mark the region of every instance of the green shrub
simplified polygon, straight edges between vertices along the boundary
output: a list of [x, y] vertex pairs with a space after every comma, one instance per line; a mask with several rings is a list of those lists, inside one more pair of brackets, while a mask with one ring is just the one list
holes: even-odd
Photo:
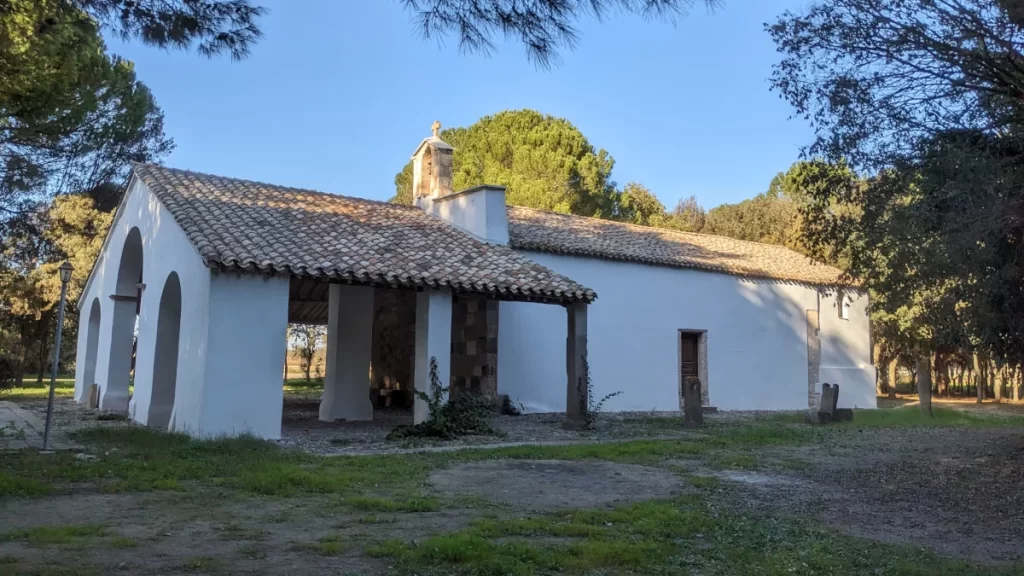
[[579, 394], [583, 394], [585, 388], [587, 399], [587, 403], [586, 410], [584, 414], [585, 425], [585, 429], [592, 430], [596, 428], [599, 419], [605, 402], [612, 398], [623, 394], [623, 391], [617, 391], [606, 395], [595, 403], [594, 387], [590, 373], [588, 360], [585, 355], [582, 357], [583, 373], [579, 378], [577, 385]]
[[487, 422], [494, 411], [494, 403], [490, 399], [470, 394], [463, 394], [446, 402], [445, 399], [451, 388], [442, 385], [439, 377], [436, 357], [431, 357], [429, 365], [430, 369], [430, 394], [417, 390], [413, 392], [428, 405], [428, 417], [424, 422], [411, 426], [402, 426], [395, 428], [387, 437], [392, 440], [416, 437], [427, 437], [445, 439], [452, 439], [467, 435], [487, 435], [497, 433]]
[[0, 391], [12, 388], [15, 384], [17, 364], [14, 359], [4, 355], [0, 355]]

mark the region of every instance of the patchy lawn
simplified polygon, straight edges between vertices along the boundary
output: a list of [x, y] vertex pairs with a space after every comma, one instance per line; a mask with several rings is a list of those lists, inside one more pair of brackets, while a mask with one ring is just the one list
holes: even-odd
[[[1019, 483], [1024, 471], [1024, 417], [938, 411], [935, 421], [921, 421], [912, 408], [858, 414], [854, 423], [824, 428], [807, 426], [793, 413], [710, 422], [704, 433], [677, 440], [651, 440], [374, 456], [319, 457], [250, 438], [200, 441], [132, 426], [101, 426], [79, 430], [72, 439], [87, 448], [86, 453], [43, 456], [29, 451], [0, 456], [0, 573], [104, 574], [109, 573], [292, 574], [300, 565], [304, 574], [703, 574], [1024, 575]], [[639, 418], [630, 424], [656, 433], [680, 428], [679, 418]]]

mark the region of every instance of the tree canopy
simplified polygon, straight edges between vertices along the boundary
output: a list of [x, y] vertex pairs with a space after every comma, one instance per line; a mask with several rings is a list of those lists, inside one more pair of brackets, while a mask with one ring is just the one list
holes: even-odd
[[575, 24], [588, 16], [601, 20], [612, 14], [638, 14], [645, 18], [673, 21], [676, 17], [683, 16], [697, 4], [703, 4], [710, 9], [720, 4], [720, 0], [474, 0], [464, 1], [442, 0], [401, 0], [411, 12], [425, 37], [442, 37], [452, 34], [457, 34], [460, 50], [489, 53], [495, 49], [495, 40], [500, 37], [520, 42], [525, 47], [528, 58], [542, 66], [547, 66], [557, 59], [559, 49], [574, 48], [580, 38]]
[[[136, 79], [132, 63], [107, 53], [94, 19], [73, 4], [60, 0], [8, 0], [0, 16], [0, 347], [0, 356], [15, 356], [20, 374], [25, 372], [29, 352], [36, 352], [36, 368], [44, 367], [60, 286], [56, 267], [69, 259], [77, 270], [69, 292], [73, 303], [92, 265], [110, 222], [110, 214], [120, 197], [131, 161], [155, 161], [171, 150], [172, 142], [163, 135], [163, 115], [148, 89]], [[65, 341], [73, 343], [75, 311], [69, 313], [70, 337]]]
[[246, 0], [65, 0], [68, 9], [87, 14], [123, 39], [138, 39], [146, 44], [162, 48], [188, 49], [194, 47], [201, 55], [212, 56], [227, 53], [235, 60], [248, 56], [252, 46], [263, 35], [258, 23], [267, 10]]
[[[486, 116], [467, 128], [449, 128], [441, 131], [440, 137], [455, 148], [453, 156], [453, 188], [459, 190], [481, 184], [494, 184], [507, 186], [507, 200], [509, 204], [590, 216], [612, 216], [617, 208], [617, 194], [610, 175], [615, 162], [605, 150], [595, 148], [578, 129], [568, 121], [530, 110], [515, 110]], [[412, 204], [412, 166], [410, 162], [395, 178], [396, 194], [391, 201]]]
[[1018, 366], [1024, 359], [1024, 271], [1019, 264], [1024, 208], [1021, 166], [1024, 159], [1024, 73], [1024, 5], [1018, 0], [819, 0], [800, 13], [787, 12], [768, 29], [783, 57], [773, 76], [772, 86], [815, 128], [816, 138], [807, 153], [835, 162], [845, 161], [862, 177], [856, 182], [828, 182], [812, 187], [804, 215], [803, 237], [814, 254], [843, 249], [849, 257], [847, 270], [872, 290], [874, 308], [893, 333], [919, 353], [956, 349], [969, 354], [987, 354]]
[[57, 194], [90, 189], [107, 182], [123, 179], [131, 161], [147, 161], [169, 152], [172, 143], [163, 136], [163, 116], [148, 89], [136, 79], [131, 62], [107, 54], [97, 28], [86, 14], [68, 7], [59, 0], [9, 0], [8, 9], [0, 15], [0, 105], [0, 216], [7, 218], [35, 209], [36, 205]]

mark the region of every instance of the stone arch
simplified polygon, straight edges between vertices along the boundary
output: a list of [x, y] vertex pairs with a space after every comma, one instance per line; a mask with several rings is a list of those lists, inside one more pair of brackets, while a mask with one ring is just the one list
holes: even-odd
[[141, 233], [138, 227], [133, 227], [126, 236], [120, 260], [116, 285], [116, 294], [121, 295], [137, 295], [139, 285], [142, 281], [143, 265], [143, 247]]
[[150, 426], [165, 429], [169, 429], [176, 393], [176, 381], [180, 333], [181, 307], [181, 290], [179, 277], [176, 272], [171, 272], [165, 283], [160, 297], [153, 368], [152, 393], [147, 421]]
[[101, 408], [107, 410], [126, 411], [128, 407], [130, 376], [133, 366], [136, 321], [141, 302], [143, 271], [143, 247], [141, 233], [137, 227], [133, 227], [126, 236], [121, 253], [114, 293], [109, 296], [112, 301], [112, 320], [110, 354], [108, 364], [107, 381], [101, 397]]
[[97, 297], [92, 300], [86, 325], [86, 348], [81, 395], [78, 401], [86, 402], [90, 399], [89, 392], [92, 385], [96, 383], [96, 373], [101, 317], [101, 308], [100, 299]]

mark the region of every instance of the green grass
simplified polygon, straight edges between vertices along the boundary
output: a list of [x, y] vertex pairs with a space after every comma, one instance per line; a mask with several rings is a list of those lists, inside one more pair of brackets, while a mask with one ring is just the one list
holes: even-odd
[[72, 435], [72, 439], [95, 450], [96, 460], [82, 460], [65, 453], [45, 456], [29, 451], [0, 455], [0, 497], [44, 495], [49, 492], [67, 490], [70, 484], [90, 483], [101, 492], [128, 492], [162, 490], [186, 491], [191, 484], [231, 489], [260, 496], [287, 496], [307, 494], [330, 494], [352, 499], [349, 503], [365, 511], [423, 511], [437, 508], [436, 501], [415, 498], [430, 470], [463, 462], [491, 459], [596, 459], [623, 462], [650, 463], [702, 454], [711, 449], [803, 442], [811, 438], [813, 430], [792, 430], [781, 427], [762, 426], [747, 430], [731, 426], [708, 431], [709, 438], [698, 441], [639, 441], [558, 446], [529, 446], [423, 454], [326, 458], [283, 449], [275, 444], [250, 437], [198, 441], [181, 434], [170, 434], [139, 427], [91, 428]]
[[248, 544], [240, 547], [236, 550], [237, 554], [244, 557], [258, 560], [265, 559], [268, 555], [264, 546], [256, 544]]
[[343, 553], [345, 548], [340, 535], [329, 535], [321, 538], [315, 542], [309, 542], [299, 543], [295, 545], [295, 549], [314, 553], [327, 557], [335, 557]]
[[51, 487], [43, 480], [31, 477], [22, 477], [0, 470], [0, 497], [8, 496], [29, 497], [43, 496], [51, 493]]
[[577, 574], [594, 573], [665, 574], [673, 573], [727, 576], [737, 574], [770, 575], [816, 575], [820, 574], [918, 576], [941, 574], [954, 575], [1015, 574], [1014, 570], [974, 566], [905, 547], [893, 546], [842, 536], [794, 521], [746, 518], [710, 510], [700, 498], [688, 497], [667, 501], [651, 501], [609, 510], [582, 510], [529, 518], [478, 520], [468, 529], [410, 544], [391, 539], [370, 547], [368, 554], [395, 562], [399, 573], [488, 575], [493, 574]]
[[106, 532], [106, 526], [95, 524], [79, 525], [43, 526], [27, 529], [10, 531], [0, 535], [0, 541], [22, 541], [35, 545], [71, 544], [84, 540], [104, 536]]
[[216, 558], [201, 556], [188, 559], [181, 565], [181, 569], [187, 572], [196, 572], [209, 573], [219, 570], [220, 564]]
[[[16, 402], [41, 399], [47, 399], [49, 392], [48, 387], [38, 388], [34, 388], [18, 387], [0, 391], [0, 401], [9, 401]], [[71, 397], [74, 391], [73, 384], [69, 387], [61, 387], [59, 382], [54, 392], [55, 397]]]
[[160, 490], [187, 491], [192, 484], [234, 490], [250, 495], [281, 496], [320, 494], [341, 496], [340, 502], [368, 512], [418, 512], [458, 504], [417, 497], [430, 470], [465, 462], [493, 459], [536, 459], [597, 460], [649, 464], [698, 456], [727, 468], [756, 468], [760, 464], [750, 453], [760, 448], [816, 442], [849, 427], [882, 427], [928, 425], [983, 427], [1024, 424], [1024, 417], [973, 413], [936, 408], [936, 418], [925, 421], [914, 407], [888, 410], [858, 411], [853, 423], [834, 426], [812, 426], [795, 423], [795, 415], [775, 415], [743, 423], [710, 423], [699, 438], [675, 440], [646, 440], [554, 446], [520, 446], [495, 449], [416, 454], [326, 458], [280, 448], [275, 444], [250, 437], [198, 441], [181, 434], [169, 434], [139, 427], [100, 427], [77, 432], [72, 439], [93, 449], [95, 460], [82, 460], [66, 453], [44, 456], [31, 451], [0, 454], [0, 497], [41, 496], [81, 483], [88, 483], [101, 492], [130, 492]]
[[[676, 440], [646, 440], [554, 446], [520, 446], [495, 449], [416, 454], [326, 458], [280, 448], [275, 444], [250, 437], [198, 441], [181, 434], [169, 434], [139, 427], [100, 427], [77, 432], [72, 439], [93, 449], [95, 460], [82, 460], [66, 453], [44, 456], [31, 451], [0, 454], [0, 497], [40, 496], [69, 489], [73, 484], [88, 483], [101, 492], [130, 492], [160, 490], [187, 491], [192, 484], [228, 489], [259, 496], [285, 496], [320, 494], [341, 496], [341, 502], [367, 512], [408, 512], [434, 510], [449, 503], [417, 497], [430, 470], [464, 462], [492, 459], [536, 459], [597, 460], [649, 464], [697, 456], [719, 458], [723, 467], [756, 468], [753, 457], [732, 452], [748, 453], [761, 447], [811, 443], [836, 432], [835, 427], [816, 427], [795, 423], [786, 415], [764, 418], [745, 423], [711, 423], [699, 438]], [[936, 422], [977, 426], [1024, 423], [1024, 418], [973, 414], [937, 409]], [[914, 410], [861, 411], [851, 426], [916, 425]]]
[[[48, 389], [51, 375], [47, 373], [42, 376], [42, 382], [37, 382], [38, 374], [25, 374], [23, 383], [17, 387], [22, 388], [36, 389], [41, 388]], [[74, 388], [74, 374], [58, 374], [56, 381], [56, 388]]]
[[138, 546], [137, 542], [134, 538], [123, 536], [119, 536], [112, 538], [108, 541], [108, 545], [113, 548], [124, 549], [134, 548]]
[[[1024, 415], [1011, 413], [990, 411], [980, 412], [933, 405], [933, 417], [929, 418], [922, 413], [918, 405], [870, 410], [855, 410], [853, 421], [816, 428], [823, 431], [832, 428], [883, 428], [906, 427], [952, 427], [981, 428], [1024, 427]], [[791, 412], [763, 416], [758, 420], [761, 424], [770, 428], [777, 428], [789, 425], [794, 428], [811, 429], [804, 424], [804, 414]]]
[[230, 523], [212, 528], [219, 533], [220, 539], [237, 541], [248, 540], [262, 540], [269, 536], [271, 532], [261, 529], [253, 528], [249, 528], [236, 523]]
[[[93, 428], [75, 434], [73, 439], [89, 448], [96, 460], [80, 460], [67, 453], [43, 456], [31, 451], [0, 455], [0, 507], [5, 497], [39, 496], [54, 492], [180, 491], [167, 497], [193, 500], [205, 494], [220, 501], [235, 497], [255, 500], [317, 497], [329, 516], [335, 506], [362, 511], [361, 523], [380, 523], [379, 512], [388, 514], [388, 521], [402, 522], [404, 513], [468, 507], [469, 501], [420, 496], [428, 473], [436, 468], [487, 459], [593, 459], [650, 464], [696, 457], [730, 468], [757, 467], [757, 448], [809, 443], [860, 426], [915, 425], [911, 413], [889, 410], [897, 415], [858, 417], [854, 424], [822, 427], [803, 425], [789, 415], [757, 419], [746, 423], [711, 423], [700, 436], [683, 440], [625, 442], [560, 446], [530, 446], [420, 454], [326, 458], [283, 449], [275, 444], [248, 437], [203, 441], [137, 427]], [[507, 512], [491, 511], [464, 530], [411, 542], [388, 540], [372, 544], [364, 553], [384, 559], [400, 574], [573, 574], [594, 573], [735, 575], [883, 574], [889, 576], [1024, 574], [1010, 569], [981, 568], [910, 549], [837, 535], [809, 524], [785, 519], [751, 519], [712, 509], [705, 501], [709, 491], [672, 500], [646, 502], [609, 510], [581, 510], [529, 517], [504, 517]], [[77, 545], [99, 538], [110, 547], [133, 545], [134, 539], [108, 534], [101, 525], [40, 527], [0, 535], [0, 540]], [[316, 555], [332, 557], [348, 552], [349, 537], [330, 536], [295, 546]], [[970, 427], [1002, 418], [937, 410], [937, 420]], [[230, 522], [219, 527], [220, 540], [256, 540], [267, 535]], [[219, 571], [222, 567], [211, 558], [193, 558], [179, 568], [195, 572]], [[690, 483], [703, 490], [719, 487], [715, 478], [687, 476]], [[251, 558], [264, 557], [260, 546], [246, 543], [236, 553]], [[291, 522], [294, 512], [284, 510], [271, 518]]]
[[689, 482], [695, 487], [703, 489], [714, 489], [720, 486], [720, 481], [717, 477], [709, 476], [693, 475], [688, 478]]
[[436, 498], [428, 497], [390, 498], [370, 497], [351, 497], [343, 501], [343, 503], [359, 511], [374, 512], [428, 512], [440, 509], [440, 501]]
[[750, 454], [723, 454], [712, 458], [710, 464], [716, 468], [727, 469], [755, 470], [761, 468], [760, 461], [754, 456]]
[[869, 410], [856, 410], [853, 422], [842, 424], [846, 426], [880, 428], [919, 426], [980, 428], [1024, 427], [1024, 416], [1005, 413], [981, 413], [942, 407], [933, 405], [933, 417], [929, 418], [922, 413], [919, 406], [909, 406], [889, 409]]

